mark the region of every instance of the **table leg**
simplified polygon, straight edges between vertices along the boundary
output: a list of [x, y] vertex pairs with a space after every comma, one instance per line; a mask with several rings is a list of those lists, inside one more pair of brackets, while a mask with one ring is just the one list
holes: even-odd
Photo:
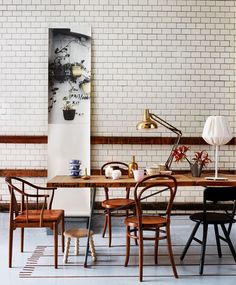
[[89, 250], [89, 239], [90, 235], [91, 225], [94, 209], [95, 203], [96, 191], [96, 187], [95, 187], [93, 188], [92, 189], [92, 195], [91, 210], [89, 219], [88, 228], [88, 233], [86, 249], [85, 258], [84, 266], [86, 269], [87, 265], [87, 261]]

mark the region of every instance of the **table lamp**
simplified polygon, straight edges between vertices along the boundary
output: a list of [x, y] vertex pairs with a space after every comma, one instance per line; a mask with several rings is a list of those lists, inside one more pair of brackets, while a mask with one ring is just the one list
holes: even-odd
[[229, 125], [227, 118], [226, 118], [222, 116], [212, 116], [208, 117], [205, 123], [202, 135], [203, 138], [207, 143], [215, 146], [215, 176], [213, 177], [206, 177], [206, 179], [211, 180], [227, 180], [227, 178], [222, 177], [218, 177], [218, 150], [220, 145], [224, 145], [228, 143], [232, 138], [233, 137]]
[[149, 109], [145, 109], [144, 111], [144, 115], [143, 120], [138, 123], [136, 127], [137, 130], [144, 129], [157, 129], [159, 124], [163, 126], [169, 130], [173, 132], [177, 135], [177, 137], [174, 143], [169, 156], [165, 164], [166, 169], [169, 170], [172, 163], [173, 159], [172, 153], [174, 149], [176, 149], [179, 143], [182, 133], [181, 131], [170, 124], [158, 116], [149, 112]]

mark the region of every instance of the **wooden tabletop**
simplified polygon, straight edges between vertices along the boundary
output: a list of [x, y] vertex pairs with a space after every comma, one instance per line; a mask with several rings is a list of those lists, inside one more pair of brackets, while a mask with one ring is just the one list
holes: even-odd
[[[102, 187], [106, 186], [109, 187], [134, 187], [136, 183], [134, 179], [123, 175], [120, 179], [116, 180], [108, 179], [101, 175], [94, 175], [90, 176], [90, 179], [86, 180], [69, 176], [63, 175], [65, 176], [56, 176], [47, 182], [47, 187], [67, 188]], [[223, 175], [229, 180], [207, 180], [205, 176], [199, 177], [192, 177], [191, 174], [187, 175], [182, 174], [173, 175], [177, 180], [179, 186], [236, 186], [236, 175]], [[167, 184], [169, 180], [164, 180], [158, 179], [158, 182], [165, 184]], [[151, 180], [147, 182], [149, 183], [157, 182], [157, 180]]]

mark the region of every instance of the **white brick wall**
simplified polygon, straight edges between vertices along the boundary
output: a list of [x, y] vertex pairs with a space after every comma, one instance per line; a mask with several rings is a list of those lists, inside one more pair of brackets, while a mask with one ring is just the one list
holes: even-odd
[[[183, 131], [183, 136], [200, 136], [207, 115], [227, 115], [235, 135], [236, 128], [235, 121], [236, 106], [235, 97], [235, 32], [236, 2], [232, 0], [225, 1], [173, 0], [63, 0], [0, 0], [0, 99], [0, 135], [47, 135], [47, 72], [48, 50], [48, 26], [63, 26], [68, 27], [73, 24], [86, 23], [92, 25], [92, 72], [93, 76], [92, 87], [92, 135], [111, 135], [128, 136], [147, 135], [146, 133], [137, 133], [135, 126], [140, 117], [143, 109], [147, 107], [164, 118]], [[168, 146], [119, 146], [95, 145], [92, 150], [92, 167], [99, 167], [103, 162], [117, 158], [129, 161], [132, 153], [136, 154], [141, 166], [164, 161], [169, 150]], [[36, 145], [10, 145], [0, 144], [0, 168], [45, 168], [47, 159], [46, 146]], [[221, 153], [222, 168], [236, 168], [235, 159], [235, 147], [223, 147]], [[160, 135], [167, 135], [166, 130], [160, 128]], [[148, 135], [159, 135], [155, 132]]]

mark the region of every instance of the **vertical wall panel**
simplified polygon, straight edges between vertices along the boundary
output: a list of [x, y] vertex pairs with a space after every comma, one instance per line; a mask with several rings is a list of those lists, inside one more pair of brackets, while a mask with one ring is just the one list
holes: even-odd
[[[81, 169], [87, 168], [90, 172], [90, 87], [90, 82], [91, 60], [91, 50], [90, 27], [86, 26], [82, 26], [75, 30], [65, 29], [50, 29], [49, 34], [49, 116], [48, 143], [48, 177], [51, 178], [56, 175], [66, 175], [70, 174], [69, 161], [73, 159], [78, 159], [82, 161]], [[54, 208], [61, 208], [65, 209], [66, 216], [81, 216], [89, 214], [90, 204], [90, 195], [88, 189], [58, 189], [55, 196]], [[64, 110], [74, 113], [69, 115], [63, 114]]]

